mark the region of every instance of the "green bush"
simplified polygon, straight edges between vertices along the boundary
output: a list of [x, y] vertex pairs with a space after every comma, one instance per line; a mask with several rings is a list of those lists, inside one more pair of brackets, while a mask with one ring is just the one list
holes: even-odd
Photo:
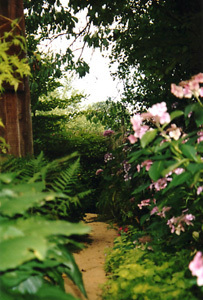
[[35, 153], [37, 154], [41, 151], [43, 151], [44, 155], [50, 160], [57, 158], [63, 157], [77, 151], [80, 156], [80, 164], [81, 168], [78, 174], [79, 183], [87, 189], [93, 192], [83, 199], [81, 209], [85, 212], [95, 212], [96, 208], [96, 204], [98, 197], [96, 190], [98, 186], [101, 178], [95, 175], [97, 169], [101, 167], [104, 163], [103, 158], [107, 150], [106, 140], [102, 135], [94, 132], [69, 130], [68, 132], [58, 133], [49, 134], [49, 133], [44, 134], [40, 134], [40, 138], [37, 140], [35, 140]]

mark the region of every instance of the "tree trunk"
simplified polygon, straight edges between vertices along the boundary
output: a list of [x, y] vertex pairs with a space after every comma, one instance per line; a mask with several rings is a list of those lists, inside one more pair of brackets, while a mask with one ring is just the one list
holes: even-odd
[[[18, 157], [20, 157], [33, 154], [33, 147], [32, 124], [31, 119], [30, 96], [29, 83], [28, 78], [23, 78], [21, 83], [18, 88], [17, 92], [10, 86], [5, 86], [5, 90], [0, 100], [0, 117], [3, 122], [5, 127], [0, 129], [0, 136], [3, 136], [10, 147], [9, 148], [8, 153]], [[18, 30], [17, 34], [25, 35], [25, 26], [23, 8], [23, 0], [0, 0], [0, 15], [7, 18], [11, 20], [20, 19], [19, 25], [21, 30]], [[11, 29], [9, 20], [7, 22], [4, 18], [0, 18], [0, 36]], [[9, 53], [13, 55], [18, 53], [17, 49], [12, 48]], [[23, 53], [24, 57], [27, 54]]]

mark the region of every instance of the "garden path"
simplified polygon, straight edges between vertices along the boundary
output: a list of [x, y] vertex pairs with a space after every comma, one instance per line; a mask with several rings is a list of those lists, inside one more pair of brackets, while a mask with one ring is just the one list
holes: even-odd
[[[104, 270], [105, 254], [105, 249], [113, 246], [113, 242], [117, 235], [116, 229], [110, 228], [109, 223], [99, 221], [97, 214], [91, 214], [87, 213], [85, 219], [85, 223], [91, 226], [91, 231], [89, 236], [91, 241], [84, 244], [86, 247], [82, 250], [80, 252], [74, 253], [74, 256], [77, 264], [82, 273], [85, 287], [88, 295], [88, 300], [101, 300], [101, 286], [106, 280], [106, 275]], [[76, 286], [74, 286], [68, 278], [64, 278], [66, 292], [70, 293], [76, 297], [82, 300], [86, 299], [80, 292]]]

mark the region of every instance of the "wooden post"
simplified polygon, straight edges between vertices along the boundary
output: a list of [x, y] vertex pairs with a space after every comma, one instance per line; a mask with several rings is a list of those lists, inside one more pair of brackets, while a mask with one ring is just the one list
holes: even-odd
[[[9, 86], [5, 86], [5, 91], [2, 96], [0, 100], [0, 117], [5, 125], [5, 129], [0, 128], [0, 136], [3, 136], [10, 147], [9, 149], [9, 153], [15, 156], [20, 157], [33, 154], [33, 139], [32, 130], [31, 113], [30, 94], [28, 78], [23, 78], [22, 81], [16, 93], [13, 88]], [[20, 19], [20, 28], [16, 34], [25, 35], [25, 26], [23, 8], [23, 0], [0, 0], [0, 15], [6, 17], [11, 20]], [[0, 36], [2, 36], [5, 32], [10, 30], [10, 23], [3, 18], [0, 18]], [[18, 54], [17, 49], [13, 48], [10, 53], [13, 54]]]

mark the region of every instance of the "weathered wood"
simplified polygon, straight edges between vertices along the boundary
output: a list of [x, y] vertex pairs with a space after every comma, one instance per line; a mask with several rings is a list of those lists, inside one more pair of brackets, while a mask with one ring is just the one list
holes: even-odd
[[[33, 154], [33, 143], [30, 101], [30, 94], [28, 78], [23, 78], [17, 92], [10, 86], [5, 86], [5, 91], [0, 100], [0, 117], [4, 123], [5, 127], [0, 129], [0, 135], [4, 137], [7, 143], [10, 147], [8, 152], [11, 154], [19, 157]], [[9, 20], [20, 19], [19, 28], [16, 29], [15, 34], [25, 35], [25, 26], [23, 8], [23, 0], [0, 0], [0, 15], [7, 18], [0, 18], [0, 36], [11, 29], [11, 24]], [[18, 54], [19, 52], [17, 48], [10, 49], [10, 54]], [[25, 56], [25, 52], [23, 55]]]

